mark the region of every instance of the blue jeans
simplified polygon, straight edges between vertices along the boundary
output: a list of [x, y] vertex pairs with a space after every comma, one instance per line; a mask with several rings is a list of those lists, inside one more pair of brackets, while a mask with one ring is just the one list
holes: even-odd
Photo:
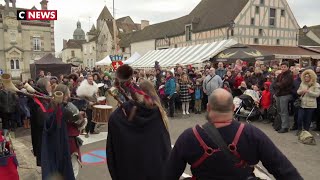
[[310, 127], [313, 114], [313, 113], [315, 109], [311, 108], [300, 108], [298, 114], [298, 120], [297, 124], [298, 126], [298, 130], [302, 130], [303, 129], [309, 131], [309, 129]]
[[288, 104], [292, 97], [291, 95], [285, 95], [287, 96], [282, 96], [276, 97], [276, 99], [278, 114], [280, 115], [282, 123], [281, 127], [282, 129], [286, 129], [289, 128], [289, 119]]

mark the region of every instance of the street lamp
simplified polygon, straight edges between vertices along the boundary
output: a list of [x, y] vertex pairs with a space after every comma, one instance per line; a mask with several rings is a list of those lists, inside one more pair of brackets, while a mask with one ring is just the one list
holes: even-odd
[[235, 23], [233, 20], [231, 20], [228, 25], [229, 25], [227, 31], [227, 39], [229, 39], [229, 35], [230, 37], [229, 32], [231, 29], [231, 36], [233, 36], [233, 31], [235, 27], [236, 24]]

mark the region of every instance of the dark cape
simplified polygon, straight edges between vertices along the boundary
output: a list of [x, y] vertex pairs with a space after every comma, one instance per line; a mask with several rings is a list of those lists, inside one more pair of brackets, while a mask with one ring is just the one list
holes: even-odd
[[[36, 158], [36, 160], [37, 166], [41, 166], [41, 153], [42, 135], [44, 122], [42, 121], [47, 118], [47, 114], [43, 112], [38, 104], [31, 98], [29, 98], [28, 101], [28, 105], [30, 109], [30, 115], [31, 133], [32, 145], [33, 149], [33, 153]], [[45, 100], [39, 98], [39, 100], [44, 106], [48, 106], [49, 102]], [[43, 89], [45, 88], [37, 88], [36, 90], [46, 95], [48, 95], [48, 93], [44, 90]]]
[[[113, 180], [163, 180], [165, 162], [167, 161], [171, 148], [170, 136], [162, 120], [159, 108], [149, 109], [141, 105], [136, 104], [138, 108], [137, 109], [136, 114], [130, 123], [121, 108], [116, 109], [111, 115], [108, 126], [107, 150], [107, 162], [110, 174]], [[124, 108], [128, 115], [135, 103], [133, 102], [124, 102]]]
[[75, 180], [71, 159], [70, 150], [69, 150], [67, 126], [66, 120], [63, 115], [64, 115], [64, 111], [63, 107], [56, 107], [52, 113], [48, 113], [48, 118], [44, 119], [44, 123], [42, 139], [41, 163], [42, 171], [42, 180], [56, 179], [71, 180]]

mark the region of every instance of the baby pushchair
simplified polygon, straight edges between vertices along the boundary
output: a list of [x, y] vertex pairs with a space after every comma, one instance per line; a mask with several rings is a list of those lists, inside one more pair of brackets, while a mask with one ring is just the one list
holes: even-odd
[[262, 119], [262, 116], [260, 111], [257, 105], [251, 96], [244, 94], [238, 97], [241, 99], [241, 102], [239, 106], [235, 111], [235, 117], [239, 122], [241, 119], [245, 119], [248, 123], [252, 122], [249, 120], [258, 119]]

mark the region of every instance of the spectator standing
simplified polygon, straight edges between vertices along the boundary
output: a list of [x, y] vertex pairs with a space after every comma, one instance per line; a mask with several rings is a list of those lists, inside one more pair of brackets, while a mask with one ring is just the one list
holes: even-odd
[[261, 103], [260, 101], [261, 108], [263, 115], [264, 123], [268, 123], [271, 121], [268, 118], [267, 113], [268, 115], [268, 109], [270, 108], [272, 101], [272, 96], [270, 90], [270, 88], [271, 82], [265, 82], [264, 85], [264, 90], [262, 92]]
[[303, 72], [301, 76], [301, 83], [299, 88], [297, 92], [297, 94], [301, 96], [301, 106], [299, 110], [298, 117], [298, 131], [297, 135], [303, 129], [309, 131], [313, 113], [314, 111], [317, 107], [317, 98], [319, 97], [320, 93], [320, 86], [317, 82], [317, 77], [314, 71], [309, 69]]
[[289, 126], [289, 119], [288, 104], [292, 97], [291, 95], [291, 91], [293, 84], [293, 77], [291, 71], [289, 71], [289, 64], [286, 62], [282, 62], [281, 67], [282, 72], [277, 78], [275, 84], [275, 91], [277, 106], [278, 113], [280, 116], [282, 121], [281, 128], [278, 132], [279, 133], [284, 133], [288, 132]]
[[192, 86], [187, 74], [183, 74], [181, 79], [180, 86], [180, 99], [182, 103], [182, 107], [183, 115], [189, 115], [189, 110], [191, 98], [191, 93], [189, 91], [192, 87]]
[[174, 115], [174, 107], [176, 95], [176, 84], [175, 80], [171, 71], [167, 71], [166, 76], [165, 91], [165, 95], [166, 95], [169, 108], [169, 117], [173, 117]]
[[217, 89], [222, 87], [223, 83], [223, 82], [220, 76], [217, 76], [215, 73], [215, 69], [213, 68], [211, 68], [209, 74], [205, 79], [203, 83], [204, 94], [205, 93], [209, 97], [212, 92]]
[[218, 67], [216, 71], [216, 75], [220, 76], [222, 80], [223, 77], [224, 78], [225, 75], [227, 71], [226, 70], [224, 67], [224, 64], [221, 62], [219, 62], [218, 65]]
[[197, 79], [196, 82], [194, 89], [195, 101], [195, 114], [201, 114], [202, 101], [203, 95], [202, 84], [201, 86], [202, 82], [201, 79]]

